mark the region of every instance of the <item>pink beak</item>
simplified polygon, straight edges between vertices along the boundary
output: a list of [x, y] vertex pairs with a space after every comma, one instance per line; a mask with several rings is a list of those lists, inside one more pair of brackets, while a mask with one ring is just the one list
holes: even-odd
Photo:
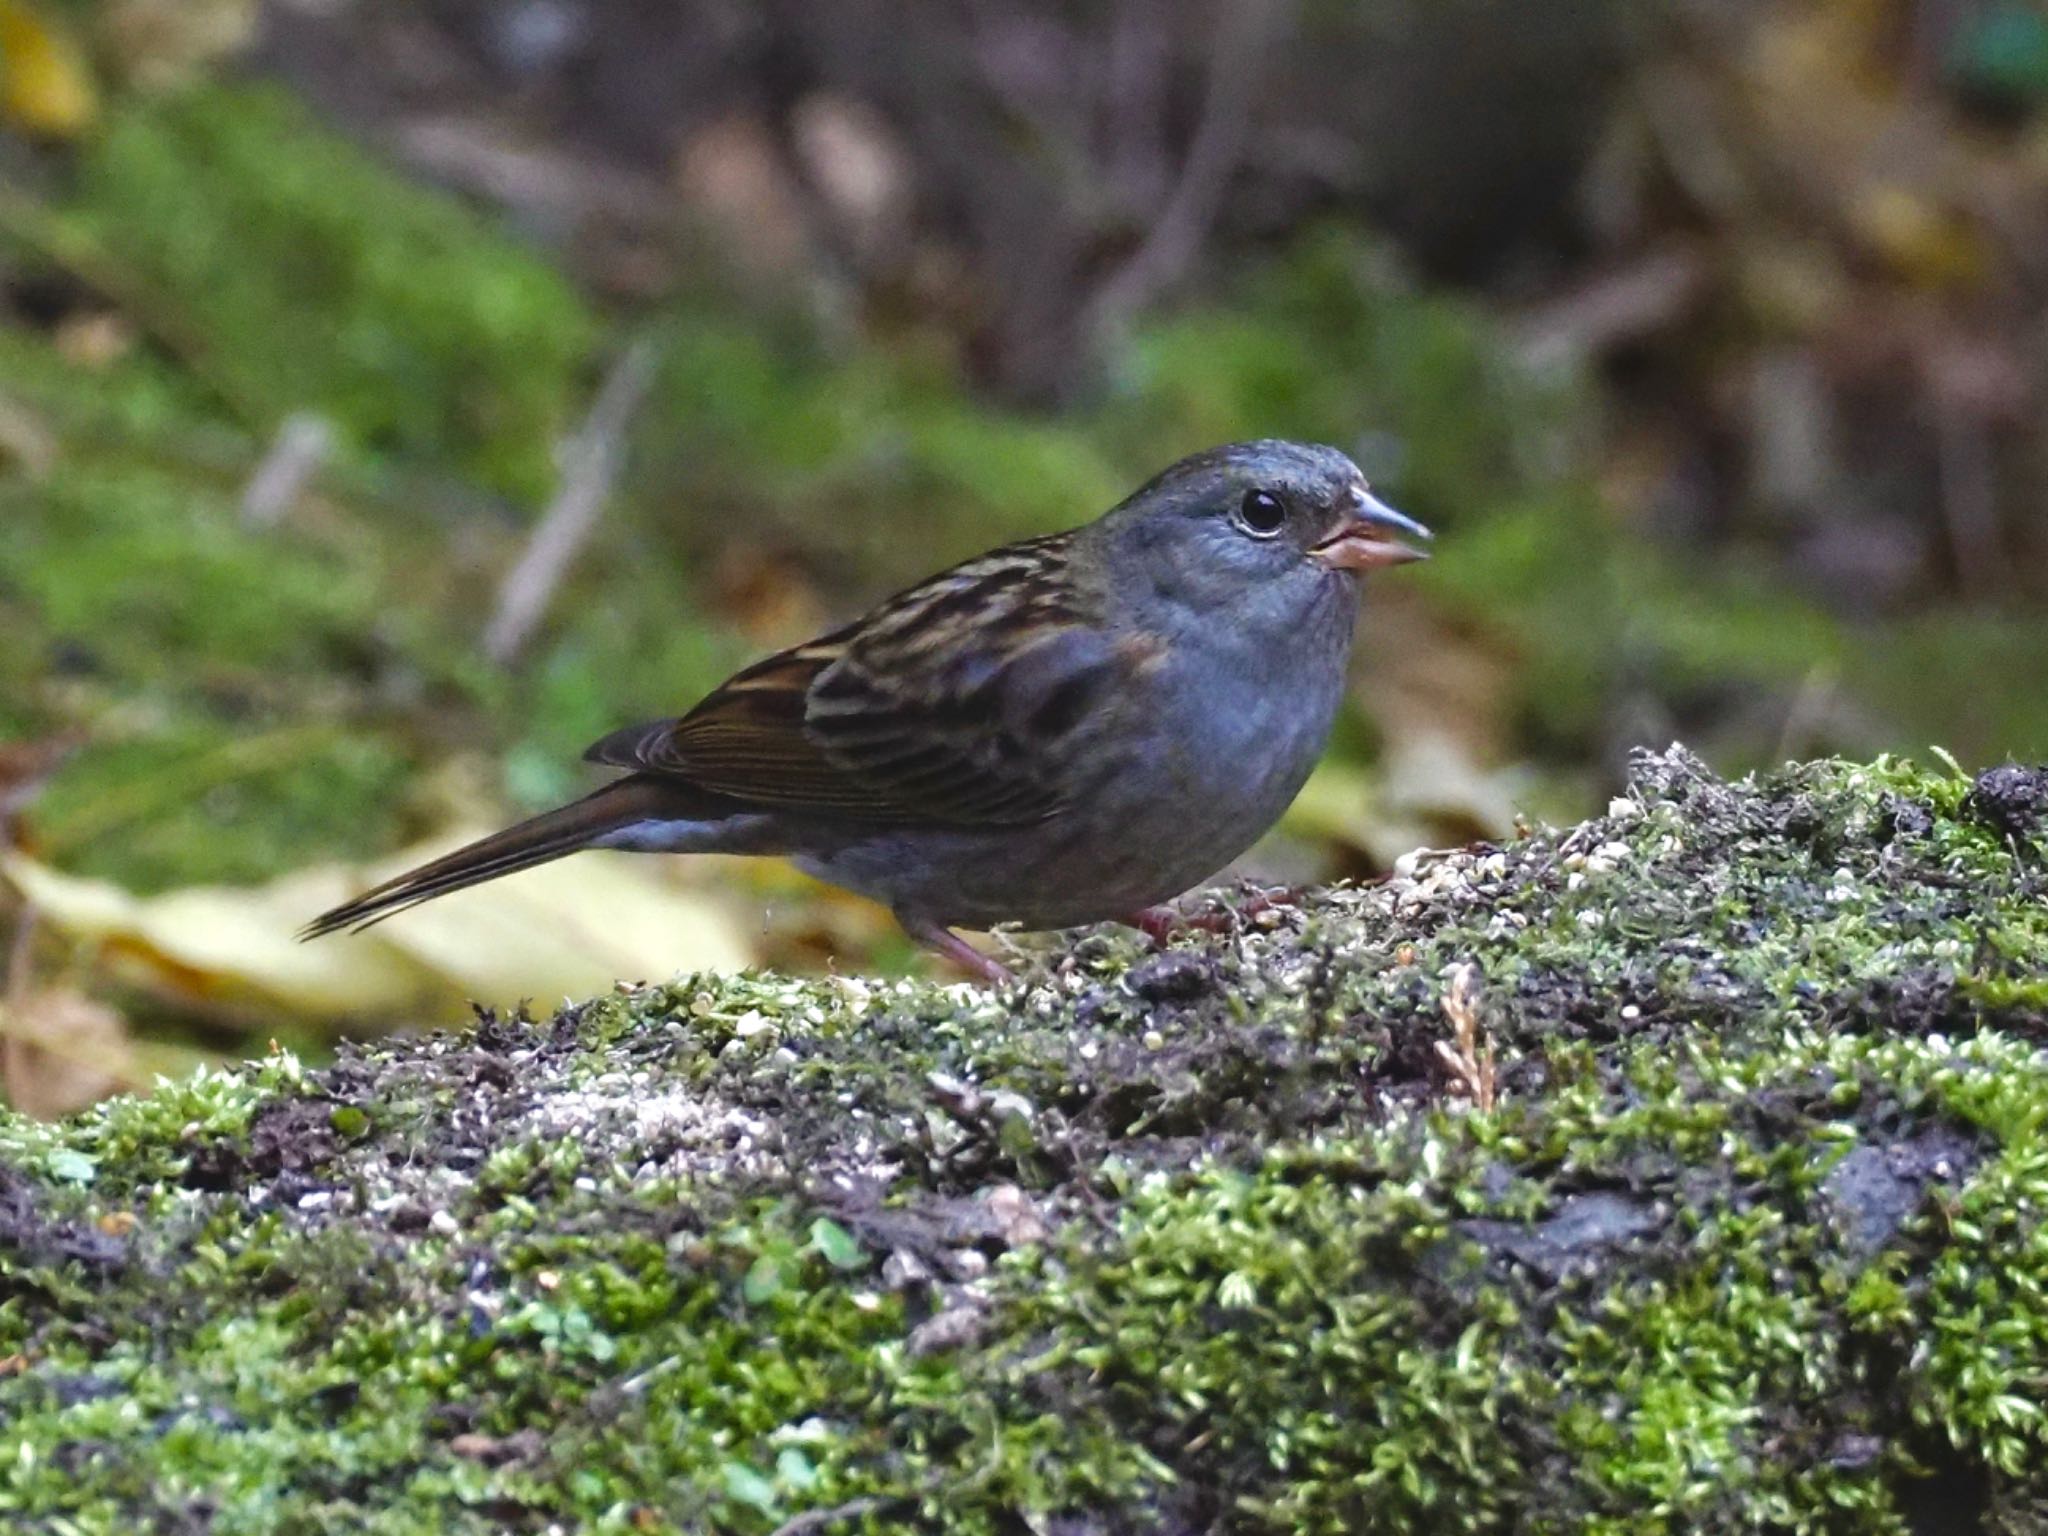
[[1333, 570], [1364, 571], [1424, 560], [1428, 555], [1389, 535], [1400, 533], [1425, 541], [1433, 537], [1426, 527], [1389, 507], [1361, 488], [1356, 494], [1353, 519], [1340, 528], [1338, 532], [1310, 550], [1311, 556]]

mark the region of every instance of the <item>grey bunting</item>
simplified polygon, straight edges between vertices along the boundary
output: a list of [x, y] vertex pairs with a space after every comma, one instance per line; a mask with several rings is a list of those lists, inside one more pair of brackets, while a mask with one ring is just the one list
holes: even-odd
[[1013, 922], [1037, 930], [1122, 919], [1157, 931], [1165, 903], [1223, 869], [1277, 820], [1312, 771], [1341, 703], [1363, 573], [1423, 558], [1408, 542], [1429, 531], [1376, 500], [1353, 461], [1331, 447], [1270, 440], [1217, 447], [1177, 462], [1090, 525], [996, 549], [912, 586], [847, 626], [746, 667], [681, 717], [628, 727], [594, 744], [586, 759], [625, 772], [593, 793], [418, 867], [316, 918], [305, 937], [370, 925], [418, 903], [584, 849], [782, 855], [816, 877], [886, 903], [909, 936], [990, 980], [1005, 974], [951, 930]]

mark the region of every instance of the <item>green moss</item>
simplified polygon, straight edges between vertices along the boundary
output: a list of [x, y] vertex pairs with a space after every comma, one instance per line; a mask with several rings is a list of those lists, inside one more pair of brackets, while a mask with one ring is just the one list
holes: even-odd
[[[1972, 1530], [2024, 1532], [2048, 1495], [2047, 1011], [2021, 982], [2048, 957], [2041, 870], [2003, 802], [1901, 763], [1815, 765], [1730, 787], [1679, 755], [1647, 761], [1631, 799], [1596, 824], [1446, 859], [1376, 891], [1334, 891], [1160, 959], [1114, 931], [1040, 954], [1014, 992], [738, 975], [621, 992], [539, 1024], [486, 1018], [473, 1034], [368, 1050], [314, 1074], [286, 1057], [113, 1104], [57, 1129], [0, 1121], [0, 1358], [0, 1404], [26, 1453], [0, 1462], [0, 1508], [27, 1522], [211, 1519], [219, 1530], [768, 1529], [804, 1513], [841, 1508], [849, 1526], [991, 1533], [1060, 1520], [1301, 1532], [1910, 1530], [1933, 1500]], [[1477, 1023], [1498, 1059], [1501, 1102], [1484, 1113], [1447, 1094], [1445, 973], [1478, 966]]]
[[538, 499], [553, 482], [550, 445], [569, 422], [595, 333], [591, 318], [562, 278], [453, 201], [410, 186], [331, 133], [315, 127], [288, 97], [253, 87], [207, 87], [166, 97], [122, 102], [86, 154], [75, 199], [59, 216], [53, 243], [104, 280], [251, 428], [264, 429], [292, 408], [320, 409], [370, 450], [443, 458], [488, 484], [525, 499]]

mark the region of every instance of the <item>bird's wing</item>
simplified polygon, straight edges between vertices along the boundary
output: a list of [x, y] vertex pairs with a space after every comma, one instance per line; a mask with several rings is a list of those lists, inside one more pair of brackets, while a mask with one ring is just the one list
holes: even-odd
[[911, 588], [844, 629], [777, 654], [740, 672], [681, 718], [626, 729], [598, 743], [585, 755], [594, 762], [670, 775], [753, 804], [905, 825], [1007, 825], [1039, 821], [1059, 810], [1072, 787], [1083, 723], [1113, 703], [1122, 655], [1067, 567], [1068, 536], [1061, 535], [997, 549]]

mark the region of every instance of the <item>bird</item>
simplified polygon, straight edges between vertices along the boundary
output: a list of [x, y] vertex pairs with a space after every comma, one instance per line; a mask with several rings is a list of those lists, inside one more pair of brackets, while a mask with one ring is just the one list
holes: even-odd
[[1156, 934], [1173, 918], [1167, 903], [1223, 870], [1281, 817], [1321, 756], [1343, 697], [1365, 573], [1422, 559], [1429, 530], [1376, 498], [1354, 461], [1334, 447], [1269, 438], [1214, 447], [1173, 463], [1090, 524], [996, 548], [905, 589], [847, 625], [746, 666], [681, 716], [630, 726], [596, 741], [584, 758], [621, 772], [595, 791], [397, 876], [312, 920], [302, 938], [364, 928], [425, 901], [586, 849], [785, 856], [812, 876], [884, 903], [909, 937], [991, 983], [1009, 973], [956, 933], [1010, 924], [1038, 931], [1125, 920]]

